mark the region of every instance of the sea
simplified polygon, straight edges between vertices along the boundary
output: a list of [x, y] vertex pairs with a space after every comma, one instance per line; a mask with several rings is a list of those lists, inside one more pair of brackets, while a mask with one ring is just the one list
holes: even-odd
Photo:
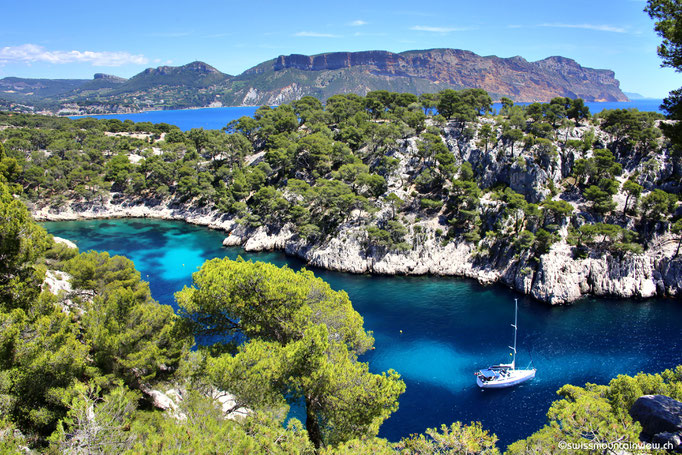
[[[244, 107], [230, 107], [150, 111], [128, 114], [93, 115], [94, 118], [112, 118], [137, 122], [166, 123], [176, 125], [185, 132], [193, 128], [216, 129], [222, 129], [231, 121], [244, 116], [252, 116], [259, 107], [253, 106]], [[660, 112], [661, 99], [642, 99], [628, 102], [586, 102], [585, 104], [590, 108], [590, 112], [594, 114], [606, 109], [622, 109], [635, 108], [642, 111], [649, 111]], [[498, 111], [501, 107], [501, 103], [495, 103], [492, 108]], [[74, 116], [71, 118], [81, 118], [86, 116]]]
[[[365, 328], [374, 333], [376, 349], [361, 357], [374, 373], [393, 369], [400, 374], [407, 387], [400, 399], [399, 409], [381, 427], [380, 436], [396, 441], [405, 436], [457, 421], [466, 423], [477, 421], [499, 437], [499, 445], [503, 447], [538, 430], [547, 422], [546, 414], [551, 403], [559, 398], [555, 392], [564, 384], [606, 383], [620, 374], [653, 373], [682, 364], [682, 302], [678, 299], [621, 299], [587, 298], [569, 306], [549, 306], [500, 285], [483, 286], [470, 279], [427, 276], [376, 276], [342, 273], [310, 268], [314, 273], [328, 282], [335, 289], [347, 292], [356, 310], [363, 316]], [[242, 258], [289, 266], [296, 270], [306, 266], [302, 261], [279, 252], [248, 253], [239, 248], [221, 246], [226, 233], [182, 222], [147, 219], [112, 219], [41, 223], [51, 234], [75, 241], [81, 251], [94, 249], [127, 256], [133, 260], [143, 279], [149, 282], [153, 297], [163, 304], [175, 306], [174, 293], [191, 283], [191, 276], [205, 260], [217, 257]], [[490, 364], [509, 361], [515, 298], [519, 300], [518, 367], [532, 365], [537, 368], [537, 378], [514, 388], [497, 390], [481, 390], [476, 386], [474, 372]]]

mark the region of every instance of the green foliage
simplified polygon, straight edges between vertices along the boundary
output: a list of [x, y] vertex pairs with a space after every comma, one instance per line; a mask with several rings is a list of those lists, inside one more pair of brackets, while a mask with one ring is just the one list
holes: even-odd
[[25, 206], [18, 200], [13, 197], [8, 186], [0, 182], [0, 310], [9, 311], [15, 308], [26, 308], [36, 298], [40, 291], [38, 284], [43, 280], [39, 270], [35, 266], [36, 261], [44, 254], [51, 241], [45, 230], [33, 223], [29, 213]]
[[566, 201], [560, 200], [547, 200], [542, 203], [542, 208], [545, 213], [545, 222], [559, 223], [566, 217], [572, 214], [574, 210], [573, 206]]
[[631, 180], [627, 180], [622, 186], [623, 191], [627, 194], [626, 200], [624, 204], [624, 208], [623, 213], [627, 213], [628, 209], [630, 206], [630, 199], [634, 200], [634, 206], [630, 208], [634, 212], [636, 212], [637, 202], [643, 190], [642, 186]]
[[387, 222], [384, 228], [380, 228], [376, 226], [370, 226], [366, 229], [367, 233], [367, 246], [376, 248], [382, 251], [407, 251], [410, 247], [404, 241], [408, 231], [406, 227], [402, 223], [397, 220], [392, 219]]
[[[72, 121], [35, 117], [0, 117], [3, 122], [17, 126], [0, 132], [6, 150], [4, 159], [15, 159], [17, 172], [6, 173], [23, 186], [26, 197], [40, 207], [47, 201], [56, 207], [67, 201], [95, 202], [111, 190], [123, 193], [129, 199], [142, 198], [197, 205], [231, 214], [250, 229], [264, 226], [275, 230], [290, 222], [300, 238], [316, 244], [334, 235], [345, 222], [377, 211], [388, 188], [399, 176], [401, 191], [413, 186], [423, 196], [415, 196], [417, 205], [433, 213], [440, 208], [436, 201], [446, 201], [450, 237], [464, 236], [476, 240], [484, 230], [500, 229], [497, 210], [480, 207], [481, 189], [473, 183], [487, 165], [478, 161], [475, 171], [467, 161], [458, 166], [458, 159], [444, 139], [445, 120], [432, 115], [427, 128], [428, 109], [439, 106], [454, 119], [458, 142], [476, 139], [483, 152], [498, 143], [498, 130], [504, 147], [498, 152], [496, 160], [525, 168], [551, 166], [557, 159], [556, 128], [569, 128], [570, 119], [581, 123], [590, 115], [581, 100], [557, 98], [548, 103], [536, 103], [526, 107], [505, 102], [498, 123], [469, 121], [487, 112], [489, 97], [479, 90], [447, 91], [422, 97], [379, 90], [362, 97], [353, 94], [333, 96], [325, 106], [310, 96], [285, 106], [259, 108], [253, 118], [243, 117], [227, 125], [223, 132], [197, 129], [184, 133], [170, 126], [103, 120]], [[572, 164], [562, 156], [593, 213], [606, 217], [613, 211], [617, 180], [628, 152], [621, 143], [598, 143], [611, 149], [590, 150], [595, 143], [595, 131], [587, 131], [580, 140], [565, 141], [562, 153], [569, 149], [589, 154]], [[599, 121], [615, 135], [634, 138], [643, 145], [646, 130], [658, 117], [629, 111], [603, 114]], [[536, 234], [538, 228], [559, 224], [570, 214], [560, 207], [545, 208], [545, 220], [504, 200], [501, 214], [513, 220], [515, 234], [525, 229]], [[649, 165], [641, 175], [621, 189], [627, 194], [626, 212], [636, 217], [639, 202], [634, 180], [650, 185], [659, 174]], [[416, 164], [395, 151], [416, 133]], [[304, 181], [309, 188], [301, 192], [289, 192], [289, 181]], [[391, 203], [391, 218], [412, 205]], [[528, 150], [518, 157], [514, 152], [515, 143], [525, 140]], [[548, 183], [553, 199], [563, 190], [561, 186]], [[150, 131], [145, 139], [134, 138], [127, 133]], [[636, 226], [648, 236], [651, 230], [639, 222]], [[162, 153], [148, 150], [153, 141]]]
[[149, 381], [162, 372], [172, 368], [176, 365], [190, 340], [176, 329], [177, 318], [171, 307], [160, 305], [152, 299], [147, 282], [141, 282], [139, 272], [135, 270], [132, 261], [120, 256], [109, 257], [108, 253], [88, 252], [75, 257], [65, 264], [65, 270], [73, 276], [72, 281], [73, 288], [94, 291], [94, 299], [82, 302], [84, 312], [82, 323], [86, 339], [93, 352], [93, 362], [107, 379], [122, 378], [131, 385], [140, 380]]
[[557, 240], [557, 236], [549, 232], [544, 229], [539, 229], [535, 234], [535, 245], [536, 251], [540, 254], [544, 254], [549, 252], [551, 245]]
[[650, 112], [640, 112], [635, 109], [620, 109], [618, 110], [606, 110], [600, 113], [599, 117], [603, 119], [602, 128], [615, 136], [617, 142], [629, 148], [633, 148], [642, 153], [647, 153], [656, 149], [656, 143], [661, 134], [654, 122], [663, 118], [661, 114]]
[[613, 253], [620, 255], [627, 253], [633, 253], [638, 254], [642, 253], [643, 249], [641, 245], [637, 243], [637, 234], [634, 232], [616, 225], [605, 223], [596, 223], [594, 224], [583, 224], [578, 230], [578, 235], [577, 242], [607, 249]]
[[190, 453], [236, 453], [286, 455], [290, 454], [313, 455], [314, 451], [300, 422], [293, 418], [286, 425], [258, 412], [242, 422], [225, 419], [222, 413], [212, 401], [194, 392], [189, 394], [181, 404], [179, 410], [187, 418], [178, 420], [171, 414], [152, 413], [140, 414], [133, 423], [130, 431], [134, 438], [130, 448], [120, 453], [140, 455], [146, 454], [179, 455]]
[[420, 207], [428, 211], [438, 211], [442, 208], [444, 204], [443, 202], [444, 201], [425, 198], [421, 198], [419, 202], [420, 203]]
[[677, 196], [659, 189], [656, 189], [641, 199], [641, 203], [642, 215], [644, 219], [650, 222], [663, 221], [669, 217], [673, 210], [678, 200]]
[[65, 417], [60, 421], [57, 429], [50, 439], [52, 448], [63, 453], [77, 453], [81, 451], [92, 453], [120, 453], [132, 445], [133, 435], [128, 431], [138, 405], [140, 394], [122, 387], [116, 387], [103, 397], [98, 387], [80, 383], [75, 386], [72, 398], [67, 401], [68, 411]]
[[663, 65], [679, 70], [682, 66], [682, 15], [678, 3], [672, 0], [649, 0], [645, 10], [652, 19], [656, 20], [655, 30], [662, 39], [662, 43], [658, 48], [658, 54], [663, 60]]
[[[511, 454], [532, 453], [566, 453], [559, 442], [581, 445], [585, 443], [600, 443], [607, 444], [616, 442], [638, 444], [641, 426], [630, 417], [629, 410], [636, 399], [643, 395], [652, 394], [662, 394], [679, 400], [682, 396], [682, 367], [678, 367], [674, 370], [667, 370], [660, 374], [649, 374], [639, 373], [633, 377], [620, 375], [607, 385], [586, 384], [584, 388], [566, 384], [557, 392], [562, 398], [552, 404], [547, 415], [549, 423], [528, 438], [516, 442], [509, 446], [507, 453]], [[583, 450], [571, 450], [571, 453], [593, 453], [588, 449]]]
[[612, 199], [612, 193], [604, 190], [598, 186], [592, 185], [586, 189], [583, 195], [587, 200], [592, 202], [592, 210], [599, 214], [604, 215], [615, 209], [616, 204]]
[[[197, 335], [220, 335], [223, 339], [244, 336], [252, 340], [235, 355], [225, 354], [217, 360], [213, 376], [219, 387], [227, 385], [242, 395], [237, 397], [255, 408], [270, 408], [278, 404], [276, 391], [293, 401], [305, 403], [307, 415], [306, 424], [308, 433], [315, 446], [338, 443], [358, 437], [377, 434], [380, 425], [397, 407], [396, 398], [405, 388], [394, 371], [378, 375], [369, 373], [367, 364], [357, 362], [357, 356], [371, 347], [374, 339], [362, 329], [362, 318], [353, 310], [346, 293], [333, 291], [327, 284], [307, 271], [295, 272], [285, 267], [281, 269], [268, 264], [215, 259], [207, 262], [193, 277], [193, 287], [184, 289], [176, 295], [181, 312]], [[237, 365], [253, 365], [255, 360], [256, 366], [237, 378], [223, 376], [221, 372], [238, 370]], [[256, 386], [273, 392], [262, 395], [255, 393]], [[266, 377], [258, 371], [270, 372]]]
[[66, 409], [61, 401], [68, 396], [75, 381], [88, 375], [87, 346], [78, 341], [79, 335], [78, 326], [73, 323], [70, 316], [57, 307], [54, 297], [45, 293], [36, 301], [32, 302], [33, 306], [28, 313], [21, 309], [0, 313], [0, 325], [4, 328], [0, 337], [0, 408], [3, 415], [9, 417], [24, 433], [32, 436], [39, 435], [47, 436], [54, 430], [58, 419], [64, 415]]
[[531, 232], [527, 230], [523, 230], [518, 236], [514, 244], [517, 251], [522, 251], [527, 250], [532, 247], [535, 241], [535, 235]]
[[424, 434], [410, 436], [401, 440], [396, 446], [400, 454], [419, 455], [439, 454], [458, 455], [471, 455], [475, 454], [486, 455], [498, 455], [499, 451], [496, 446], [497, 437], [482, 428], [480, 422], [473, 422], [469, 425], [462, 425], [459, 421], [448, 426], [444, 424], [439, 428], [428, 428]]
[[453, 118], [459, 121], [470, 121], [474, 119], [476, 115], [482, 114], [491, 110], [492, 100], [488, 94], [483, 90], [479, 89], [467, 89], [458, 91], [447, 89], [439, 92], [437, 108], [439, 113], [448, 119]]
[[11, 455], [22, 455], [26, 453], [24, 449], [27, 446], [25, 438], [21, 432], [17, 429], [4, 417], [0, 419], [0, 453]]

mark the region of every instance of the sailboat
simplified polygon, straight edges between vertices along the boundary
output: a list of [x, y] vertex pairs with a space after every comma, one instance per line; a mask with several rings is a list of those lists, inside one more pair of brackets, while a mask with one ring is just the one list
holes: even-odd
[[475, 373], [477, 385], [482, 388], [504, 388], [513, 386], [522, 383], [535, 377], [536, 369], [516, 369], [517, 338], [518, 320], [518, 299], [515, 299], [515, 315], [513, 327], [514, 329], [514, 346], [510, 346], [512, 358], [511, 363], [495, 365], [480, 370]]

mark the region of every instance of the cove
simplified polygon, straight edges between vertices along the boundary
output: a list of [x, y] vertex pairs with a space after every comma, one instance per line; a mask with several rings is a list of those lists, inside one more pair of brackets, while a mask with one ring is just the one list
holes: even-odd
[[[316, 275], [349, 294], [354, 307], [365, 319], [365, 328], [374, 332], [376, 349], [363, 357], [375, 372], [393, 369], [401, 373], [408, 390], [400, 397], [400, 409], [382, 425], [380, 436], [393, 440], [443, 423], [481, 421], [484, 427], [498, 435], [501, 447], [533, 433], [545, 423], [545, 415], [559, 388], [566, 383], [581, 385], [587, 382], [604, 383], [619, 374], [653, 373], [682, 364], [682, 305], [679, 299], [622, 300], [586, 299], [571, 306], [551, 307], [500, 286], [482, 287], [472, 280], [440, 277], [390, 277], [346, 274], [311, 268]], [[174, 305], [173, 294], [191, 282], [191, 275], [205, 260], [216, 257], [242, 257], [300, 269], [305, 263], [280, 253], [247, 253], [239, 248], [222, 248], [225, 233], [181, 222], [146, 219], [109, 219], [99, 220], [41, 223], [50, 233], [76, 242], [82, 252], [92, 249], [128, 256], [150, 285], [152, 294], [160, 303]], [[534, 380], [512, 389], [482, 391], [475, 384], [474, 370], [507, 359], [512, 338], [513, 298], [519, 298], [519, 351], [517, 364], [524, 367], [532, 360], [539, 372]]]

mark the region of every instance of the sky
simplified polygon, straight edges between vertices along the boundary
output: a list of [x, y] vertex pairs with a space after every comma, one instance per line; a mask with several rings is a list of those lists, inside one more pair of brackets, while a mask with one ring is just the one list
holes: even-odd
[[653, 31], [654, 22], [643, 12], [645, 0], [516, 0], [457, 0], [437, 1], [363, 0], [278, 2], [257, 0], [189, 1], [185, 0], [96, 2], [90, 1], [24, 1], [3, 1], [3, 25], [0, 29], [0, 77], [12, 76], [38, 78], [91, 78], [95, 72], [130, 77], [149, 67], [168, 65], [178, 66], [197, 60], [203, 61], [228, 74], [237, 74], [266, 60], [293, 53], [306, 54], [341, 51], [384, 50], [395, 52], [417, 49], [452, 48], [468, 50], [480, 55], [519, 56], [531, 61], [557, 55], [575, 59], [581, 66], [614, 70], [623, 90], [659, 99], [682, 85], [682, 75], [669, 68], [662, 68], [655, 50], [661, 39]]

